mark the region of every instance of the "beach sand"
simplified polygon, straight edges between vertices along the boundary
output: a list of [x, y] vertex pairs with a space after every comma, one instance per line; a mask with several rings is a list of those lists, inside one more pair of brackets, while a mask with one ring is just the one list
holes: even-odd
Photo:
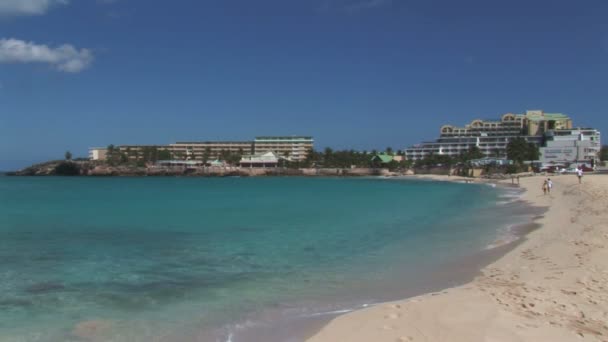
[[[309, 342], [371, 341], [375, 342], [440, 341], [559, 341], [608, 341], [608, 228], [608, 175], [586, 175], [581, 186], [574, 175], [553, 176], [554, 186], [551, 195], [543, 195], [541, 188], [544, 176], [520, 178], [521, 187], [526, 189], [523, 199], [534, 205], [549, 208], [544, 216], [537, 221], [542, 227], [528, 234], [525, 240], [497, 261], [484, 268], [474, 280], [465, 285], [400, 301], [381, 304], [337, 317], [309, 340]], [[503, 182], [510, 184], [510, 179]]]

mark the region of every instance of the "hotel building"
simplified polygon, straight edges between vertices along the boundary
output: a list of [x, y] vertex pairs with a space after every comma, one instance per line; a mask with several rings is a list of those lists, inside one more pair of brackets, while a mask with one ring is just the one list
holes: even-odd
[[95, 147], [91, 148], [89, 148], [89, 159], [92, 160], [105, 160], [106, 158], [107, 152], [107, 148]]
[[[312, 137], [298, 136], [264, 136], [262, 137], [256, 137], [254, 141], [206, 141], [178, 142], [168, 145], [125, 145], [117, 146], [116, 149], [125, 154], [131, 160], [137, 160], [141, 155], [147, 151], [154, 150], [160, 151], [165, 150], [169, 151], [173, 159], [180, 160], [202, 160], [205, 155], [207, 157], [207, 161], [219, 158], [222, 153], [239, 154], [243, 156], [273, 152], [280, 157], [285, 157], [293, 161], [302, 161], [306, 159], [309, 150], [313, 149], [314, 141]], [[89, 148], [89, 159], [94, 160], [105, 160], [107, 155], [107, 148]]]
[[543, 165], [550, 164], [566, 164], [583, 162], [587, 162], [594, 166], [599, 165], [599, 156], [601, 149], [601, 136], [598, 130], [586, 128], [579, 128], [575, 129], [563, 129], [550, 131], [545, 133], [545, 145], [539, 149], [540, 155], [540, 161]]
[[253, 144], [254, 146], [254, 154], [262, 153], [270, 151], [281, 157], [285, 157], [292, 161], [305, 161], [309, 151], [313, 149], [314, 141], [312, 137], [306, 136], [281, 136], [277, 137], [267, 136], [262, 136], [260, 137], [256, 137]]
[[162, 145], [121, 145], [114, 148], [122, 154], [125, 154], [129, 160], [138, 160], [140, 156], [142, 156], [147, 151], [151, 151], [155, 150], [159, 151], [164, 150], [168, 150], [168, 146]]
[[544, 134], [549, 131], [572, 128], [572, 121], [567, 115], [559, 113], [546, 113], [541, 110], [530, 110], [523, 114], [508, 113], [503, 115], [500, 120], [473, 120], [470, 124], [460, 127], [445, 125], [440, 128], [440, 137], [433, 142], [424, 142], [406, 149], [405, 154], [407, 160], [420, 160], [432, 154], [454, 157], [467, 151], [474, 146], [478, 147], [485, 156], [502, 158], [506, 157], [506, 146], [513, 138], [522, 137], [532, 143], [541, 146], [544, 140]]
[[171, 152], [175, 159], [191, 159], [202, 160], [203, 156], [207, 155], [209, 160], [219, 158], [222, 153], [237, 153], [243, 155], [253, 154], [253, 143], [250, 141], [205, 141], [203, 142], [177, 142], [168, 146], [170, 152]]

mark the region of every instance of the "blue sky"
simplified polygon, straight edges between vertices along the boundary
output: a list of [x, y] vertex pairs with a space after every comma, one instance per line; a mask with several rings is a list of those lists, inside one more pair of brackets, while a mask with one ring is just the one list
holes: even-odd
[[492, 118], [504, 113], [536, 109], [571, 114], [576, 125], [592, 126], [608, 133], [608, 1], [539, 0], [535, 1], [429, 0], [173, 0], [0, 0], [0, 169], [11, 169], [51, 158], [61, 158], [66, 150], [85, 157], [88, 146], [105, 146], [109, 144], [167, 144], [178, 140], [251, 139], [257, 135], [314, 135], [317, 147], [367, 149], [400, 148], [436, 137], [441, 123], [464, 124], [475, 118]]

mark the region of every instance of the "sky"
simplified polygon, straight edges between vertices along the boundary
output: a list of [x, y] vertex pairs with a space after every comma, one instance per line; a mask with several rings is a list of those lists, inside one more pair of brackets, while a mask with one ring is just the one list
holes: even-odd
[[316, 148], [371, 150], [387, 148], [400, 149], [419, 142], [435, 139], [442, 124], [464, 125], [474, 119], [496, 118], [505, 113], [537, 109], [570, 114], [576, 126], [594, 127], [608, 134], [608, 0], [523, 0], [499, 1], [477, 0], [155, 0], [0, 0], [0, 170], [16, 169], [34, 162], [62, 158], [66, 150], [85, 158], [89, 147], [126, 144], [167, 144], [179, 141], [206, 140], [250, 140], [259, 135], [313, 135]]

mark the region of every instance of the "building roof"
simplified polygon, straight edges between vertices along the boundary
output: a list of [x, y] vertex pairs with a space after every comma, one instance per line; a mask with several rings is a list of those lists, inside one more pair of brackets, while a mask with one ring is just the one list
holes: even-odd
[[240, 163], [277, 163], [279, 159], [277, 155], [273, 152], [272, 151], [268, 151], [268, 152], [259, 153], [251, 155], [243, 156], [242, 157], [240, 161]]
[[393, 160], [393, 156], [386, 154], [378, 154], [374, 156], [373, 155], [372, 160], [375, 160], [376, 158], [380, 159], [380, 162], [383, 163], [389, 163]]
[[533, 111], [530, 111], [526, 113], [526, 117], [528, 120], [535, 121], [556, 120], [567, 120], [571, 118], [567, 115], [562, 113], [549, 113]]

